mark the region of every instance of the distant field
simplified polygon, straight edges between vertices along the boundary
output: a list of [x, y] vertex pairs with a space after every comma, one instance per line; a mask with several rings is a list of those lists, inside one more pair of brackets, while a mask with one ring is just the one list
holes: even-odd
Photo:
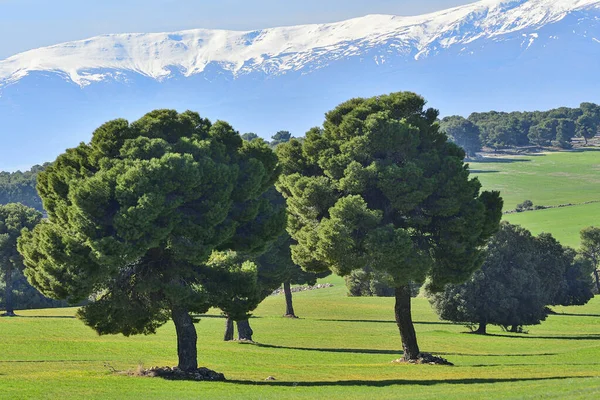
[[580, 229], [591, 225], [600, 227], [600, 203], [593, 203], [584, 205], [569, 207], [534, 211], [507, 215], [504, 218], [511, 223], [521, 225], [527, 228], [534, 234], [538, 234], [544, 232], [552, 233], [555, 238], [565, 245], [575, 248], [580, 247]]
[[[516, 205], [527, 199], [532, 201], [535, 205], [554, 206], [564, 204], [576, 204], [600, 200], [600, 150], [591, 149], [581, 152], [560, 152], [529, 156], [516, 156], [488, 157], [482, 162], [470, 162], [472, 173], [478, 176], [486, 190], [500, 190], [505, 204], [505, 210], [515, 209]], [[582, 228], [592, 225], [600, 225], [600, 203], [554, 209], [534, 211], [517, 214], [506, 215], [505, 219], [513, 223], [522, 225], [536, 234], [543, 232], [550, 232], [564, 244], [574, 247], [579, 247], [579, 232]]]
[[[231, 398], [248, 399], [318, 398], [335, 399], [396, 399], [549, 398], [590, 399], [600, 396], [600, 296], [584, 307], [563, 307], [556, 309], [564, 315], [552, 315], [542, 325], [529, 327], [529, 334], [508, 334], [491, 327], [491, 335], [482, 337], [465, 333], [464, 327], [440, 321], [432, 311], [426, 299], [414, 299], [414, 316], [422, 350], [444, 356], [455, 363], [455, 367], [402, 365], [390, 363], [400, 356], [401, 345], [397, 328], [393, 320], [393, 298], [348, 298], [340, 277], [325, 279], [336, 284], [333, 288], [295, 294], [297, 312], [303, 318], [296, 320], [281, 318], [285, 304], [282, 296], [270, 297], [260, 307], [251, 321], [258, 345], [221, 342], [224, 320], [216, 314], [203, 318], [197, 325], [200, 364], [224, 373], [230, 381], [226, 383], [175, 382], [158, 379], [121, 376], [111, 372], [111, 367], [118, 370], [135, 369], [140, 362], [147, 366], [176, 364], [176, 347], [174, 326], [170, 323], [159, 330], [157, 335], [129, 337], [115, 336], [99, 336], [72, 317], [74, 309], [21, 311], [25, 317], [0, 320], [0, 398], [13, 399], [199, 399]], [[277, 381], [265, 381], [266, 376], [274, 376]]]

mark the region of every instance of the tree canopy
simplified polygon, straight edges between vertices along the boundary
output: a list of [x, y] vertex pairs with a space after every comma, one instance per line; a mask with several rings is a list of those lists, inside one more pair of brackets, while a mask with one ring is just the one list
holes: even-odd
[[[551, 145], [566, 148], [571, 148], [571, 139], [575, 136], [583, 138], [586, 142], [600, 132], [600, 106], [592, 103], [583, 103], [577, 108], [562, 107], [545, 111], [523, 112], [501, 112], [493, 111], [481, 113], [472, 113], [467, 119], [479, 128], [481, 143], [485, 146], [498, 149], [506, 147], [534, 145], [545, 146]], [[444, 119], [455, 120], [461, 118], [453, 116]]]
[[34, 209], [23, 205], [19, 203], [12, 203], [5, 205], [0, 205], [0, 272], [4, 282], [5, 289], [5, 293], [3, 297], [3, 303], [6, 310], [6, 315], [13, 316], [14, 312], [13, 292], [14, 284], [24, 267], [23, 262], [23, 258], [17, 250], [17, 241], [24, 229], [32, 229], [42, 220], [42, 214]]
[[479, 150], [480, 152], [482, 147], [480, 137], [480, 131], [478, 127], [470, 121], [460, 116], [453, 116], [442, 119], [440, 124], [441, 130], [446, 133], [453, 142], [462, 148], [469, 157], [474, 157]]
[[18, 171], [10, 173], [8, 172], [0, 172], [0, 204], [21, 203], [27, 206], [35, 209], [39, 211], [43, 211], [42, 202], [36, 190], [36, 183], [37, 175], [49, 165], [45, 163], [43, 166], [37, 165], [33, 167], [29, 170], [24, 172]]
[[485, 335], [487, 324], [515, 327], [538, 324], [547, 317], [547, 305], [583, 305], [592, 297], [589, 268], [581, 259], [577, 258], [575, 252], [562, 246], [550, 234], [542, 234], [535, 238], [524, 228], [502, 222], [500, 230], [490, 241], [487, 247], [487, 256], [481, 270], [477, 271], [469, 281], [458, 285], [448, 285], [443, 292], [431, 295], [430, 300], [442, 319], [457, 322], [480, 325], [477, 332]]
[[278, 178], [277, 157], [263, 141], [244, 141], [230, 125], [222, 121], [213, 123], [190, 110], [180, 114], [172, 110], [154, 110], [133, 123], [120, 119], [107, 122], [94, 132], [91, 142], [66, 151], [38, 177], [38, 187], [48, 218], [22, 237], [18, 244], [27, 266], [25, 273], [32, 284], [45, 295], [77, 301], [92, 295], [96, 298], [77, 313], [82, 320], [101, 334], [149, 334], [172, 317], [177, 331], [179, 367], [185, 371], [197, 368], [196, 333], [190, 313], [204, 313], [210, 306], [210, 294], [202, 284], [211, 267], [207, 262], [213, 251], [233, 251], [249, 254], [263, 251], [270, 242], [280, 235], [285, 215], [274, 208], [264, 194]]
[[414, 93], [403, 92], [366, 99], [358, 98], [347, 101], [328, 113], [323, 128], [310, 129], [302, 143], [293, 139], [278, 150], [284, 173], [276, 185], [288, 201], [288, 230], [296, 244], [292, 246], [292, 259], [306, 270], [321, 271], [328, 269], [343, 276], [365, 266], [385, 272], [392, 277], [396, 290], [396, 318], [402, 338], [405, 359], [414, 359], [420, 356], [410, 312], [410, 281], [421, 282], [428, 276], [433, 288], [442, 288], [445, 284], [465, 281], [482, 264], [484, 242], [496, 231], [501, 215], [502, 201], [497, 192], [480, 192], [481, 185], [477, 179], [470, 179], [468, 167], [464, 163], [465, 152], [449, 141], [437, 124], [438, 110], [424, 108], [425, 100]]
[[581, 246], [580, 251], [582, 255], [592, 263], [596, 286], [597, 293], [600, 293], [600, 227], [589, 226], [591, 227], [584, 228], [580, 233], [581, 241]]

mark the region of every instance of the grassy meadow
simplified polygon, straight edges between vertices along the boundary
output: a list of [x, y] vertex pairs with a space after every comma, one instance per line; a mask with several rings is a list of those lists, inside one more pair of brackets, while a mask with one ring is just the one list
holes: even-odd
[[481, 162], [470, 162], [471, 170], [481, 181], [485, 189], [501, 191], [506, 210], [512, 210], [526, 199], [533, 201], [534, 205], [555, 206], [566, 204], [575, 204], [574, 206], [531, 211], [505, 215], [504, 219], [512, 223], [521, 225], [537, 234], [544, 232], [552, 233], [561, 243], [575, 248], [579, 247], [579, 232], [582, 228], [592, 225], [600, 226], [600, 203], [582, 204], [600, 200], [600, 149], [588, 149], [583, 151], [544, 153], [545, 154], [492, 157], [487, 157]]
[[[529, 327], [529, 334], [509, 334], [493, 326], [488, 336], [469, 335], [465, 327], [438, 320], [425, 298], [414, 299], [414, 317], [422, 351], [444, 356], [456, 366], [407, 365], [390, 362], [400, 356], [401, 345], [397, 328], [393, 320], [393, 298], [347, 298], [342, 278], [331, 277], [323, 280], [334, 283], [335, 287], [295, 294], [295, 308], [301, 318], [296, 320], [283, 318], [284, 296], [272, 296], [265, 300], [251, 320], [257, 345], [221, 341], [225, 321], [216, 313], [203, 317], [197, 325], [200, 364], [224, 373], [229, 382], [220, 383], [170, 381], [121, 375], [112, 371], [134, 370], [142, 363], [145, 367], [176, 364], [176, 346], [174, 326], [170, 323], [160, 329], [156, 335], [131, 337], [98, 335], [73, 317], [74, 309], [33, 310], [19, 312], [22, 317], [0, 320], [0, 399], [95, 399], [99, 398], [122, 399], [159, 398], [163, 399], [220, 398], [262, 399], [267, 398], [370, 398], [374, 399], [421, 398], [463, 399], [468, 398], [592, 398], [600, 395], [600, 296], [584, 307], [561, 307], [541, 325]], [[264, 381], [267, 376], [274, 376], [276, 381]]]

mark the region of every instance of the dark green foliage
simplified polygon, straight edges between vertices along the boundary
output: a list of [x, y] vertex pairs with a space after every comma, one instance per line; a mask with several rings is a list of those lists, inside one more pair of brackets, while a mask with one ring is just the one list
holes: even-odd
[[[57, 300], [46, 297], [30, 285], [21, 271], [15, 271], [12, 276], [12, 301], [15, 310], [53, 308], [69, 306], [66, 301]], [[5, 301], [6, 291], [5, 282], [0, 281], [0, 309], [5, 309], [6, 307]]]
[[442, 319], [462, 323], [480, 325], [479, 333], [485, 333], [485, 325], [490, 324], [519, 327], [517, 326], [538, 324], [546, 318], [548, 305], [583, 305], [591, 298], [590, 281], [585, 262], [575, 257], [575, 251], [561, 246], [549, 233], [534, 237], [523, 228], [502, 222], [501, 229], [488, 244], [488, 254], [481, 270], [477, 271], [468, 282], [458, 285], [447, 285], [444, 292], [430, 295], [430, 300]]
[[272, 136], [271, 147], [275, 147], [280, 144], [289, 142], [292, 137], [290, 132], [288, 131], [282, 130], [284, 131], [279, 131], [274, 135]]
[[556, 137], [552, 144], [556, 146], [561, 148], [568, 149], [572, 147], [571, 140], [576, 134], [576, 126], [575, 122], [569, 119], [559, 119], [556, 129]]
[[540, 146], [549, 146], [553, 140], [555, 140], [557, 136], [558, 119], [546, 119], [540, 123], [531, 127], [528, 136], [530, 143]]
[[534, 205], [532, 201], [530, 200], [525, 200], [525, 201], [521, 203], [516, 206], [516, 211], [519, 212], [532, 210], [534, 207]]
[[600, 228], [591, 226], [581, 230], [580, 234], [581, 240], [581, 245], [580, 252], [583, 257], [591, 262], [596, 285], [596, 293], [600, 293]]
[[18, 280], [24, 267], [23, 258], [17, 250], [17, 242], [22, 233], [34, 228], [42, 220], [42, 214], [34, 209], [23, 205], [19, 203], [11, 203], [6, 205], [0, 205], [0, 273], [5, 287], [3, 299], [4, 306], [8, 315], [14, 314], [15, 304], [13, 300], [13, 283]]
[[425, 99], [413, 93], [404, 92], [367, 99], [351, 99], [327, 114], [323, 129], [309, 130], [303, 143], [293, 140], [280, 146], [278, 154], [285, 173], [276, 184], [288, 201], [288, 230], [297, 244], [292, 245], [292, 258], [297, 264], [310, 271], [323, 271], [329, 269], [344, 277], [353, 270], [366, 267], [389, 274], [396, 288], [404, 288], [410, 281], [421, 282], [429, 275], [433, 287], [442, 288], [446, 283], [463, 281], [479, 268], [483, 259], [483, 244], [496, 231], [501, 215], [502, 201], [497, 193], [480, 193], [481, 185], [477, 179], [469, 179], [469, 169], [464, 163], [465, 152], [449, 141], [436, 122], [438, 111], [424, 108]]
[[443, 293], [433, 294], [430, 298], [434, 307], [442, 319], [456, 322], [481, 325], [492, 324], [505, 326], [538, 324], [546, 318], [545, 301], [545, 294], [542, 288], [540, 278], [535, 267], [533, 252], [533, 239], [530, 233], [524, 229], [503, 222], [501, 229], [488, 244], [486, 259], [482, 267], [468, 282], [458, 285], [448, 285]]
[[49, 165], [47, 163], [43, 166], [36, 165], [28, 171], [24, 172], [19, 171], [12, 173], [4, 172], [0, 172], [0, 204], [16, 203], [20, 203], [39, 211], [43, 211], [42, 202], [36, 190], [36, 183], [37, 175]]
[[258, 139], [259, 137], [256, 133], [250, 132], [249, 133], [245, 133], [241, 135], [242, 139], [247, 141], [251, 141], [255, 139]]
[[[351, 271], [351, 274], [346, 276], [345, 280], [349, 295], [357, 297], [362, 296], [391, 297], [395, 296], [395, 284], [389, 275], [385, 273], [367, 268]], [[418, 295], [421, 285], [412, 282], [410, 283], [411, 291], [411, 296], [414, 297]]]
[[594, 295], [592, 289], [593, 285], [592, 276], [594, 269], [593, 264], [588, 260], [579, 256], [575, 250], [568, 248], [565, 250], [564, 257], [567, 258], [567, 267], [563, 274], [560, 288], [554, 298], [552, 303], [558, 305], [585, 305]]
[[474, 157], [479, 150], [480, 152], [482, 147], [480, 137], [480, 131], [478, 127], [470, 121], [460, 116], [453, 116], [442, 119], [440, 126], [441, 130], [447, 134], [453, 142], [462, 148], [469, 157]]
[[[469, 116], [468, 120], [477, 126], [480, 131], [480, 138], [483, 145], [497, 149], [505, 147], [533, 145], [546, 146], [552, 145], [567, 149], [572, 146], [570, 142], [575, 135], [584, 138], [586, 142], [597, 134], [600, 130], [600, 106], [592, 103], [582, 103], [579, 108], [571, 108], [563, 107], [546, 111], [524, 112], [514, 112], [510, 113], [493, 111], [485, 113], [474, 113]], [[446, 117], [450, 119], [461, 117]]]
[[54, 298], [78, 301], [94, 295], [97, 300], [80, 309], [79, 316], [101, 334], [111, 333], [136, 334], [153, 332], [172, 315], [177, 327], [180, 364], [184, 369], [195, 368], [195, 333], [188, 314], [206, 312], [211, 305], [208, 294], [202, 287], [203, 278], [212, 271], [206, 263], [214, 250], [252, 254], [263, 251], [281, 232], [282, 218], [263, 195], [278, 177], [277, 157], [262, 140], [244, 141], [229, 124], [219, 121], [213, 124], [190, 110], [180, 114], [171, 110], [155, 110], [131, 124], [121, 119], [108, 122], [95, 131], [91, 142], [66, 151], [38, 177], [38, 188], [49, 217], [19, 241], [19, 250], [24, 255], [28, 280], [43, 293]]

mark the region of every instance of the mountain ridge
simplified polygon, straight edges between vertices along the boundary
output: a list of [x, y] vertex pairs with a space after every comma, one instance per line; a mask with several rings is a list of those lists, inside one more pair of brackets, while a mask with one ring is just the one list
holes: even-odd
[[[479, 2], [418, 16], [405, 17], [381, 14], [374, 14], [333, 23], [290, 26], [247, 31], [196, 29], [175, 32], [112, 34], [40, 48], [21, 53], [0, 61], [0, 88], [14, 83], [33, 72], [45, 71], [60, 74], [81, 87], [109, 79], [120, 80], [119, 71], [132, 72], [161, 81], [173, 77], [175, 71], [186, 77], [203, 73], [209, 65], [216, 65], [236, 77], [257, 72], [270, 76], [276, 76], [295, 71], [311, 72], [324, 67], [337, 60], [358, 56], [378, 46], [387, 45], [387, 54], [383, 54], [374, 62], [384, 62], [388, 54], [419, 60], [459, 45], [468, 45], [479, 39], [502, 40], [503, 36], [528, 29], [533, 30], [547, 24], [559, 21], [572, 12], [593, 8], [600, 10], [600, 0], [484, 0]], [[532, 42], [538, 38], [533, 34], [527, 41]]]

